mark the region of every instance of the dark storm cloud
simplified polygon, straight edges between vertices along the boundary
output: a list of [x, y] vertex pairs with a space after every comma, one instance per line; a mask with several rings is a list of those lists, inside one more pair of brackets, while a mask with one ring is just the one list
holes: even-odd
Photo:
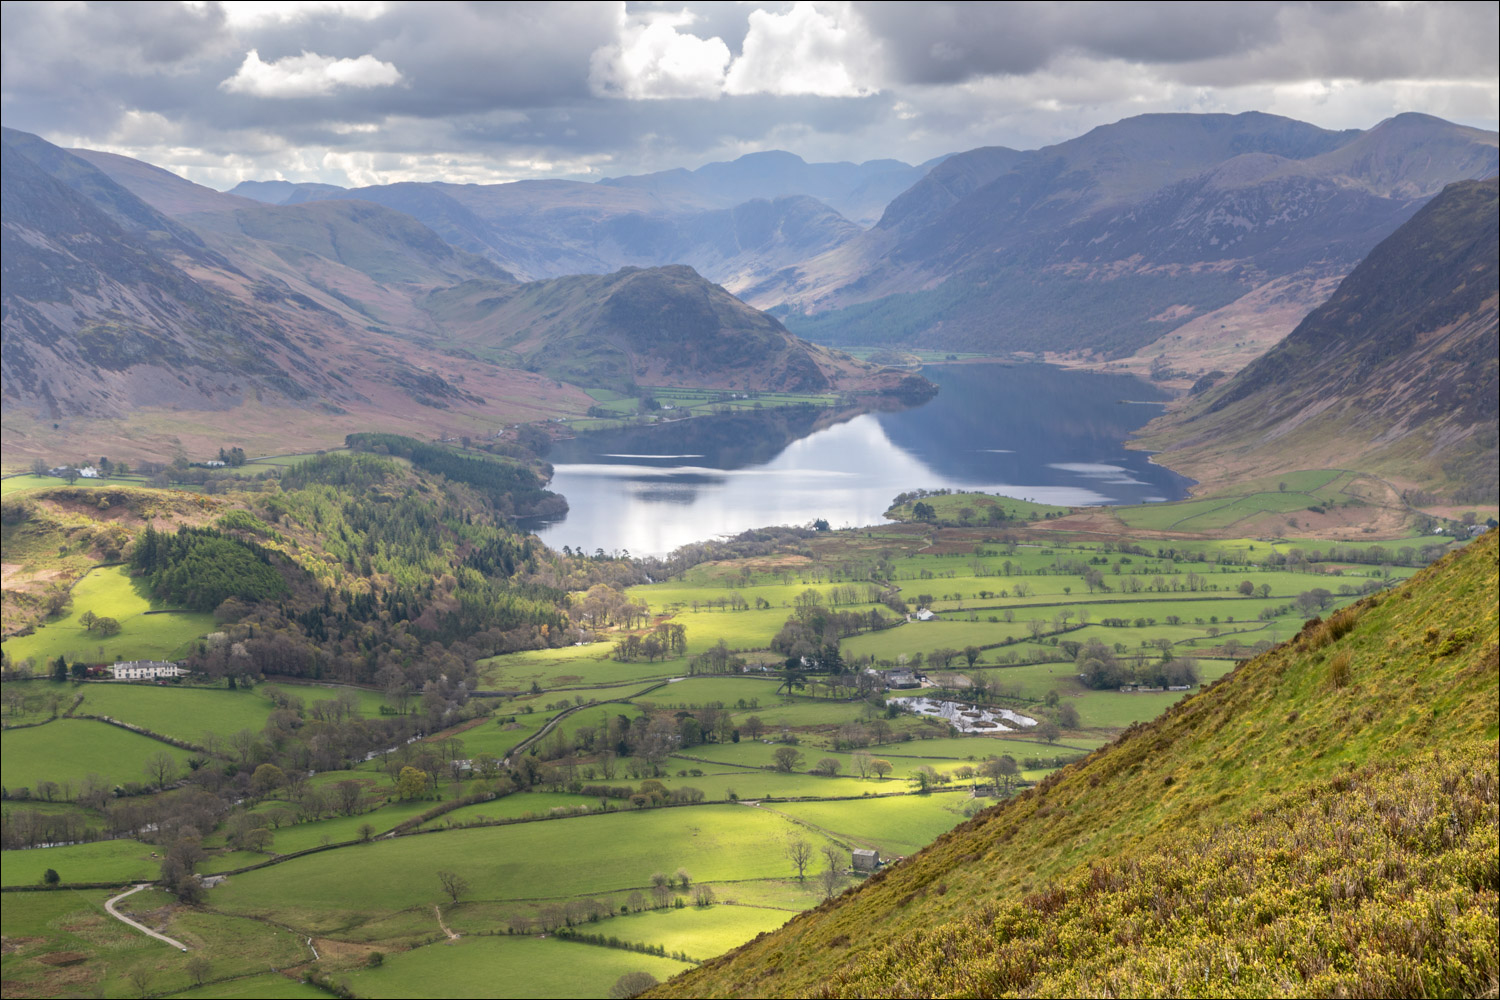
[[[587, 99], [589, 54], [615, 37], [615, 10], [604, 4], [428, 4], [397, 6], [368, 21], [328, 11], [232, 33], [216, 5], [197, 10], [179, 4], [132, 4], [77, 5], [4, 5], [4, 86], [7, 117], [18, 127], [89, 130], [129, 109], [183, 117], [212, 129], [287, 127], [318, 121], [375, 122], [389, 115], [437, 117], [499, 108], [528, 108]], [[252, 48], [266, 64], [309, 52], [341, 60], [369, 55], [400, 70], [401, 86], [341, 90], [286, 101], [224, 90], [219, 85], [234, 76]]]
[[916, 7], [867, 1], [857, 8], [882, 45], [893, 83], [949, 84], [992, 75], [1026, 75], [1071, 52], [1158, 66], [1166, 75], [1180, 75], [1187, 81], [1223, 85], [1334, 77], [1380, 80], [1493, 74], [1498, 7], [1492, 3], [1426, 4], [1329, 3], [1325, 4], [1229, 3], [927, 3]]
[[243, 177], [285, 176], [345, 183], [392, 179], [620, 174], [704, 162], [760, 148], [785, 148], [818, 159], [902, 158], [910, 162], [986, 143], [1032, 148], [1141, 111], [1274, 111], [1333, 127], [1367, 126], [1401, 110], [1422, 110], [1492, 128], [1496, 112], [1496, 4], [833, 3], [636, 2], [621, 3], [392, 3], [376, 7], [222, 7], [214, 3], [4, 3], [0, 78], [5, 124], [62, 141], [128, 152], [224, 187]]

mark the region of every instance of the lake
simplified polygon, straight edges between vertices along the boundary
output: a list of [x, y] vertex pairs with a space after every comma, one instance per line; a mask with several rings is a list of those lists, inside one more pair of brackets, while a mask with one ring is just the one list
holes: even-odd
[[942, 390], [928, 403], [902, 411], [865, 413], [842, 420], [812, 409], [775, 409], [588, 434], [557, 443], [548, 457], [556, 472], [549, 488], [566, 496], [571, 509], [563, 518], [528, 523], [550, 546], [660, 556], [683, 544], [766, 525], [803, 524], [824, 517], [834, 528], [879, 524], [894, 495], [914, 488], [975, 490], [1064, 505], [1130, 504], [1183, 498], [1192, 481], [1150, 462], [1146, 453], [1126, 450], [1122, 443], [1158, 413], [1168, 394], [1137, 377], [1070, 371], [1048, 366], [996, 364], [933, 365], [922, 372]]

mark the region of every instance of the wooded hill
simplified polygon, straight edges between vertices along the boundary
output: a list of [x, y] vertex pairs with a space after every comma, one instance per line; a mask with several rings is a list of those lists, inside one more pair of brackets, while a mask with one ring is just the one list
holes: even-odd
[[1371, 252], [1327, 301], [1307, 316], [1287, 338], [1226, 383], [1204, 393], [1187, 407], [1152, 424], [1143, 446], [1164, 452], [1163, 461], [1200, 480], [1267, 475], [1320, 466], [1357, 467], [1466, 502], [1493, 501], [1499, 492], [1497, 443], [1500, 274], [1500, 185], [1494, 179], [1453, 184]]
[[1500, 775], [1497, 771], [1497, 538], [1493, 531], [1396, 590], [1369, 597], [1323, 621], [1310, 621], [1298, 638], [1244, 664], [1222, 681], [1000, 807], [989, 810], [842, 896], [652, 992], [675, 996], [1483, 995], [1496, 989]]

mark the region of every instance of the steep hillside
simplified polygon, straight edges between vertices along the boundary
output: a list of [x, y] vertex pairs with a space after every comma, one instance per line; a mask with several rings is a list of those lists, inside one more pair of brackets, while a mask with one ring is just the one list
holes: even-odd
[[1006, 804], [992, 808], [851, 892], [660, 988], [652, 995], [710, 996], [1157, 995], [1482, 995], [1495, 992], [1500, 953], [1495, 933], [1500, 790], [1496, 753], [1499, 547], [1493, 531], [1396, 590], [1368, 598], [1323, 622], [1310, 622], [1297, 639], [1243, 664], [1224, 680]]
[[[854, 240], [738, 292], [754, 305], [782, 310], [798, 333], [827, 343], [926, 343], [944, 347], [1084, 353], [1121, 359], [1156, 343], [1166, 352], [1177, 327], [1278, 283], [1281, 296], [1302, 294], [1302, 310], [1311, 309], [1324, 278], [1340, 277], [1447, 182], [1493, 176], [1498, 164], [1496, 135], [1418, 115], [1401, 115], [1365, 132], [1332, 132], [1276, 116], [1254, 113], [1238, 115], [1147, 115], [1102, 127], [1071, 141], [1031, 152], [987, 148], [951, 157], [891, 204], [879, 225]], [[1227, 331], [1238, 325], [1233, 315], [1217, 324]]]
[[1287, 338], [1224, 385], [1203, 394], [1183, 411], [1158, 419], [1143, 442], [1150, 449], [1167, 451], [1164, 460], [1203, 481], [1246, 472], [1261, 475], [1323, 465], [1360, 468], [1473, 502], [1497, 496], [1497, 355], [1500, 351], [1500, 290], [1499, 185], [1493, 180], [1453, 184], [1371, 252], [1328, 301], [1308, 315]]
[[932, 386], [920, 377], [854, 361], [845, 355], [799, 341], [770, 316], [748, 307], [686, 266], [628, 269], [604, 276], [582, 275], [515, 287], [475, 281], [434, 293], [429, 304], [434, 315], [469, 351], [499, 351], [519, 366], [585, 385], [625, 388], [638, 384], [664, 384], [797, 392], [895, 392], [921, 399], [931, 394]]
[[431, 318], [413, 302], [436, 286], [469, 280], [503, 280], [504, 274], [487, 261], [455, 250], [410, 217], [359, 202], [323, 204], [304, 210], [272, 208], [211, 191], [124, 157], [96, 156], [104, 168], [32, 136], [4, 131], [4, 381], [6, 458], [113, 452], [118, 458], [168, 460], [181, 451], [210, 453], [228, 441], [266, 453], [325, 447], [352, 431], [379, 427], [432, 433], [449, 414], [471, 412], [494, 422], [557, 413], [557, 402], [581, 411], [587, 397], [534, 375], [447, 354], [420, 342], [433, 333]]

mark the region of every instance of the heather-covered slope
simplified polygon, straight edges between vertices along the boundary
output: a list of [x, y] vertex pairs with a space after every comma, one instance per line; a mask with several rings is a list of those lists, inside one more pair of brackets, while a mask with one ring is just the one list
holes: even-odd
[[1014, 800], [984, 813], [851, 892], [660, 988], [655, 995], [707, 996], [1166, 995], [1485, 995], [1496, 990], [1500, 776], [1497, 772], [1497, 538], [1492, 532], [1393, 591], [1366, 599], [1323, 622], [1310, 622], [1297, 639], [1242, 665], [1229, 677]]
[[1497, 494], [1497, 355], [1500, 351], [1500, 236], [1500, 185], [1494, 179], [1453, 184], [1371, 252], [1335, 292], [1280, 343], [1225, 384], [1205, 393], [1183, 411], [1159, 419], [1143, 444], [1166, 453], [1164, 460], [1203, 481], [1231, 474], [1264, 475], [1320, 466], [1359, 468], [1468, 501], [1492, 500]]

